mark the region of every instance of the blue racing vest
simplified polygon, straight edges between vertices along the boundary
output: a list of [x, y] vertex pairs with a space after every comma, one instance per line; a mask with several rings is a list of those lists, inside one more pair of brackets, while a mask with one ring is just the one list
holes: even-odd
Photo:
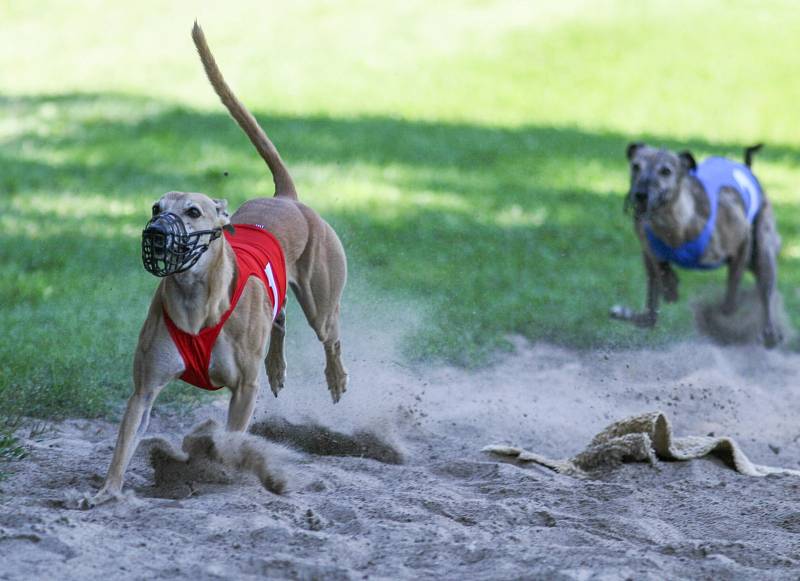
[[748, 222], [752, 223], [762, 204], [763, 192], [758, 180], [746, 165], [721, 157], [711, 157], [700, 164], [692, 173], [700, 182], [709, 200], [710, 210], [708, 221], [698, 237], [677, 247], [671, 247], [657, 237], [648, 224], [645, 225], [645, 233], [653, 253], [660, 261], [671, 262], [688, 269], [711, 269], [719, 267], [723, 263], [708, 265], [701, 264], [700, 261], [711, 239], [716, 223], [720, 190], [724, 187], [729, 187], [738, 191], [744, 203]]

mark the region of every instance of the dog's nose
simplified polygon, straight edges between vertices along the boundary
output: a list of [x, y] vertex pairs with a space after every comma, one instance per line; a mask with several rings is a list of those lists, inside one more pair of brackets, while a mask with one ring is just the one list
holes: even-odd
[[152, 234], [159, 234], [166, 237], [167, 231], [166, 226], [156, 221], [147, 225], [145, 232]]
[[647, 200], [648, 196], [648, 195], [647, 191], [635, 191], [634, 193], [634, 197], [636, 201], [643, 202]]

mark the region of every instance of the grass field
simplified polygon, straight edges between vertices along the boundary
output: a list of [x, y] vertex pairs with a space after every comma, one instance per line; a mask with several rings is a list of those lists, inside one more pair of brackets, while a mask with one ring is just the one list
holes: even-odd
[[[407, 356], [474, 364], [505, 347], [508, 333], [580, 347], [657, 345], [693, 334], [688, 297], [724, 280], [724, 274], [684, 274], [681, 304], [664, 309], [658, 330], [648, 333], [607, 321], [611, 303], [642, 304], [645, 286], [637, 245], [621, 206], [628, 176], [623, 149], [633, 139], [692, 149], [696, 155], [725, 154], [738, 157], [745, 144], [767, 143], [755, 167], [777, 209], [784, 244], [779, 285], [795, 325], [800, 322], [800, 217], [796, 185], [800, 182], [800, 79], [795, 70], [800, 47], [800, 13], [791, 1], [557, 2], [466, 1], [226, 3], [227, 9], [146, 0], [135, 5], [33, 1], [0, 6], [0, 326], [0, 408], [8, 415], [113, 415], [130, 387], [129, 368], [139, 326], [156, 281], [140, 267], [139, 236], [153, 200], [169, 189], [193, 190], [228, 198], [234, 208], [246, 198], [271, 194], [271, 181], [261, 160], [216, 100], [193, 53], [189, 30], [198, 17], [225, 75], [273, 138], [293, 173], [302, 198], [335, 225], [350, 256], [351, 281], [345, 303], [369, 296], [377, 305], [412, 300], [425, 312], [425, 323], [406, 337]], [[167, 391], [173, 401], [192, 396], [189, 387]]]

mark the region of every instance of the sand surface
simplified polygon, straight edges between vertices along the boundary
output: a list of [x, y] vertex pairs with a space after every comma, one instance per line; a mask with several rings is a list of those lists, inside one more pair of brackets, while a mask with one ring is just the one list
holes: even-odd
[[[301, 426], [313, 423], [346, 433], [372, 434], [406, 462], [400, 465], [354, 456], [316, 455], [303, 450], [277, 455], [273, 460], [289, 481], [285, 495], [270, 494], [250, 473], [223, 480], [177, 474], [157, 486], [146, 452], [139, 451], [128, 474], [129, 499], [87, 511], [65, 509], [77, 495], [99, 488], [110, 458], [117, 427], [109, 422], [69, 420], [29, 439], [30, 458], [12, 465], [14, 474], [0, 485], [0, 579], [257, 579], [508, 579], [531, 578], [562, 579], [797, 579], [800, 574], [800, 478], [788, 476], [750, 477], [739, 475], [714, 458], [681, 463], [626, 464], [595, 479], [581, 480], [533, 467], [520, 467], [480, 452], [484, 445], [507, 442], [559, 459], [573, 455], [610, 422], [632, 414], [660, 409], [669, 414], [678, 435], [715, 433], [735, 437], [754, 462], [797, 469], [800, 461], [800, 356], [752, 347], [719, 347], [702, 342], [679, 345], [660, 352], [580, 352], [516, 341], [516, 352], [475, 373], [453, 368], [408, 366], [392, 355], [391, 347], [364, 336], [369, 349], [348, 351], [352, 384], [339, 405], [332, 405], [323, 384], [320, 349], [306, 339], [288, 346], [290, 367], [287, 386], [277, 399], [262, 393], [259, 420], [287, 420]], [[194, 423], [211, 417], [224, 422], [225, 398], [183, 416], [157, 411], [150, 431], [178, 444]]]

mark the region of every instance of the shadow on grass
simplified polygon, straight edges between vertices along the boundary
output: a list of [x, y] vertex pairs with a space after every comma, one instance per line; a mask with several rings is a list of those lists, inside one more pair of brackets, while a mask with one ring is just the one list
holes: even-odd
[[[300, 184], [301, 198], [324, 205], [323, 214], [339, 232], [349, 255], [353, 283], [384, 294], [388, 305], [394, 296], [417, 301], [428, 322], [406, 342], [413, 356], [441, 358], [465, 365], [481, 364], [514, 333], [577, 347], [655, 345], [691, 333], [691, 313], [685, 298], [702, 284], [719, 284], [722, 275], [686, 276], [683, 304], [665, 310], [658, 330], [646, 333], [607, 321], [607, 308], [614, 302], [642, 303], [644, 286], [637, 245], [621, 209], [626, 170], [623, 151], [631, 136], [555, 127], [504, 128], [375, 117], [341, 118], [258, 115]], [[0, 98], [0, 111], [18, 120], [0, 149], [0, 302], [0, 323], [13, 326], [13, 340], [0, 349], [3, 375], [24, 391], [31, 383], [50, 393], [35, 414], [56, 407], [69, 413], [102, 413], [103, 402], [91, 400], [92, 391], [119, 394], [129, 382], [130, 357], [154, 282], [140, 269], [138, 235], [151, 200], [169, 189], [204, 191], [229, 198], [234, 207], [248, 197], [271, 194], [270, 176], [241, 132], [224, 113], [203, 113], [148, 100], [105, 93]], [[705, 154], [739, 155], [744, 144], [678, 143], [655, 135], [635, 138]], [[796, 239], [800, 224], [796, 216], [777, 208], [784, 239]], [[762, 157], [776, 161], [798, 157], [799, 148], [769, 144]], [[783, 263], [782, 278], [796, 284], [800, 276], [796, 263]], [[124, 208], [105, 212], [102, 200], [128, 201]], [[57, 214], [48, 210], [49, 195], [62, 206]], [[94, 209], [88, 213], [79, 208], [86, 200]]]
[[[629, 136], [611, 132], [595, 133], [567, 127], [530, 126], [508, 128], [456, 123], [427, 122], [387, 117], [332, 118], [323, 116], [293, 117], [256, 114], [290, 164], [367, 164], [379, 166], [401, 165], [424, 169], [451, 168], [484, 171], [522, 154], [531, 156], [525, 174], [536, 175], [536, 159], [568, 159], [573, 163], [600, 163], [616, 171], [625, 171], [624, 148], [633, 138], [672, 148], [690, 149], [701, 154], [721, 154], [739, 158], [747, 143], [710, 143], [703, 140], [677, 141], [657, 135]], [[64, 171], [81, 175], [100, 169], [101, 173], [92, 179], [107, 179], [111, 182], [141, 174], [155, 181], [175, 181], [188, 177], [184, 171], [162, 171], [174, 162], [196, 159], [196, 153], [206, 148], [240, 150], [251, 149], [242, 133], [225, 113], [205, 113], [150, 100], [115, 94], [88, 94], [77, 93], [50, 96], [0, 97], [0, 108], [27, 116], [39, 116], [45, 125], [55, 113], [59, 125], [67, 125], [67, 130], [54, 135], [46, 131], [23, 132], [3, 145], [9, 151], [23, 143], [31, 147], [93, 154], [91, 163], [85, 166], [65, 166]], [[770, 143], [761, 157], [798, 159], [800, 147]], [[120, 110], [129, 110], [129, 118], [120, 119]], [[166, 160], [161, 153], [168, 148], [172, 155]], [[148, 147], [152, 142], [160, 143], [159, 147]], [[191, 177], [202, 178], [202, 172]]]

